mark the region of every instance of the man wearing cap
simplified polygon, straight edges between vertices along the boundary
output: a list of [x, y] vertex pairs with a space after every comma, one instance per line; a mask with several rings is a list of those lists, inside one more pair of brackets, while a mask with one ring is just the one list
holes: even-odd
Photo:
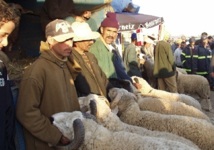
[[100, 28], [101, 37], [98, 39], [96, 41], [91, 47], [90, 50], [90, 52], [94, 54], [98, 61], [98, 63], [101, 68], [108, 78], [114, 78], [130, 80], [131, 82], [131, 79], [127, 74], [121, 57], [115, 45], [115, 41], [116, 39], [118, 34], [119, 24], [116, 18], [116, 14], [111, 12], [108, 12], [106, 16], [107, 16], [102, 22]]
[[18, 100], [17, 105], [17, 117], [19, 121], [20, 121], [24, 128], [26, 144], [26, 150], [50, 150], [54, 148], [48, 145], [58, 145], [56, 144], [65, 145], [70, 142], [68, 138], [64, 137], [60, 131], [51, 123], [50, 118], [53, 114], [60, 112], [70, 112], [80, 110], [76, 90], [74, 86], [73, 78], [74, 78], [71, 74], [67, 64], [67, 57], [71, 55], [71, 48], [73, 44], [73, 40], [74, 34], [72, 29], [68, 22], [63, 20], [57, 19], [48, 24], [46, 27], [46, 35], [48, 46], [48, 50], [42, 52], [39, 58], [30, 66], [26, 70], [20, 85], [20, 91]]
[[93, 54], [89, 52], [89, 49], [94, 42], [94, 40], [98, 38], [101, 35], [97, 32], [93, 32], [87, 23], [83, 22], [75, 22], [72, 24], [72, 28], [74, 31], [75, 35], [73, 40], [74, 42], [74, 49], [72, 50], [72, 54], [69, 58], [69, 61], [70, 60], [74, 59], [81, 67], [81, 71], [77, 76], [75, 80], [75, 84], [78, 94], [78, 96], [86, 96], [91, 93], [97, 94], [100, 95], [107, 97], [107, 88], [109, 84], [108, 79], [107, 79], [105, 74], [101, 69], [98, 64], [97, 60]]
[[124, 56], [123, 58], [127, 73], [130, 76], [135, 76], [142, 77], [142, 73], [140, 71], [139, 65], [137, 59], [136, 49], [137, 37], [136, 33], [132, 33], [131, 38], [131, 42], [126, 48], [124, 52]]

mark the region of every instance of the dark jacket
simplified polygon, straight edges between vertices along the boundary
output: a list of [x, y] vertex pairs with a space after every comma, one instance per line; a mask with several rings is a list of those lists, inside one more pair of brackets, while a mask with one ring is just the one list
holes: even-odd
[[81, 69], [81, 71], [77, 76], [75, 80], [75, 84], [78, 94], [78, 96], [85, 96], [91, 93], [92, 93], [105, 96], [107, 97], [107, 94], [108, 86], [110, 86], [109, 82], [105, 74], [101, 69], [98, 64], [97, 60], [93, 54], [89, 52], [85, 52], [85, 53], [88, 58], [93, 71], [93, 74], [91, 71], [89, 67], [85, 62], [82, 57], [80, 53], [73, 49], [72, 54], [73, 55], [69, 57], [71, 58], [72, 56], [74, 60], [80, 65]]
[[116, 50], [112, 50], [113, 55], [114, 53], [113, 57], [113, 61], [112, 59], [114, 65], [117, 76], [118, 79], [127, 80], [132, 81], [132, 80], [128, 75], [126, 72], [125, 65], [124, 67], [123, 61], [118, 51], [118, 49], [114, 49]]
[[197, 48], [198, 55], [197, 64], [197, 70], [196, 74], [201, 75], [205, 75], [209, 74], [210, 70], [210, 67], [212, 55], [211, 50], [208, 49], [203, 46], [204, 45], [199, 45]]
[[14, 108], [12, 96], [11, 89], [9, 82], [6, 68], [3, 62], [0, 59], [0, 150], [15, 150], [14, 136], [15, 130], [14, 131], [15, 126], [14, 125], [15, 119], [14, 112]]
[[159, 41], [156, 46], [155, 51], [155, 55], [154, 60], [155, 58], [154, 65], [154, 76], [158, 78], [167, 78], [172, 76], [175, 75], [175, 67], [176, 67], [173, 54], [172, 52], [171, 45], [168, 43], [164, 41]]
[[189, 75], [190, 74], [196, 74], [197, 69], [197, 65], [198, 53], [196, 47], [196, 45], [193, 49], [189, 46], [191, 45], [187, 45], [183, 51], [182, 51], [181, 55], [181, 59], [183, 67]]

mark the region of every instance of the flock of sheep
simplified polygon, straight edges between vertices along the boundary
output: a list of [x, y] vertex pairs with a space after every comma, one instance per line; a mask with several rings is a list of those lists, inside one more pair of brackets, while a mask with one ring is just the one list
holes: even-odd
[[[62, 112], [53, 115], [53, 123], [62, 133], [65, 136], [71, 140], [70, 144], [66, 146], [56, 146], [57, 149], [62, 150], [71, 150], [75, 149], [88, 150], [154, 150], [214, 150], [214, 126], [207, 115], [202, 110], [200, 102], [191, 96], [184, 94], [172, 93], [155, 89], [146, 81], [142, 78], [134, 76], [132, 78], [133, 82], [138, 82], [143, 86], [139, 91], [132, 87], [133, 93], [129, 92], [122, 88], [111, 88], [108, 94], [112, 102], [109, 102], [105, 97], [94, 94], [91, 94], [86, 97], [80, 97], [79, 100], [80, 106], [82, 111], [70, 112]], [[211, 105], [209, 97], [209, 93], [206, 88], [207, 83], [201, 79], [200, 83], [203, 87], [197, 85], [193, 88], [191, 82], [189, 85], [192, 90], [187, 90], [183, 82], [187, 80], [186, 76], [182, 77], [181, 76], [186, 74], [178, 74], [181, 83], [178, 83], [184, 86], [183, 91], [192, 94], [198, 94], [198, 96], [204, 98], [208, 105], [207, 109], [211, 109]], [[188, 80], [194, 80], [194, 76], [192, 78]], [[196, 85], [199, 82], [194, 81]]]

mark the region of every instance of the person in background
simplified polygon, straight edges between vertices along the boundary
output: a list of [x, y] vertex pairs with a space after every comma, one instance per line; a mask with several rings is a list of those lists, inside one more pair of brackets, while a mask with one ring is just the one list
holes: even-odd
[[137, 42], [137, 37], [136, 33], [132, 33], [131, 36], [131, 43], [126, 47], [124, 52], [123, 59], [126, 69], [128, 75], [131, 76], [135, 76], [142, 77], [142, 74], [140, 70], [137, 58], [136, 46]]
[[[10, 81], [8, 77], [6, 66], [2, 60], [0, 58], [0, 149], [3, 150], [15, 150], [14, 133], [15, 135], [15, 113], [14, 115], [15, 110], [13, 100], [11, 88]], [[9, 7], [7, 3], [3, 1], [0, 1], [0, 50], [1, 50], [8, 45], [8, 37], [12, 32], [15, 28], [15, 27], [18, 23], [17, 16], [13, 9]]]
[[178, 45], [180, 46], [175, 50], [174, 55], [175, 62], [177, 67], [183, 68], [182, 67], [181, 54], [183, 50], [184, 50], [186, 46], [186, 42], [185, 42], [181, 40], [178, 42], [182, 42]]
[[163, 39], [156, 43], [154, 62], [154, 72], [153, 70], [154, 77], [156, 77], [158, 81], [158, 89], [167, 91], [175, 93], [177, 93], [176, 72], [176, 67], [174, 57], [172, 52], [171, 45], [167, 42], [169, 38], [169, 34], [165, 33]]
[[184, 48], [181, 54], [181, 58], [183, 69], [185, 69], [188, 74], [196, 74], [197, 68], [197, 59], [198, 55], [197, 50], [195, 45], [195, 41], [196, 41], [194, 37], [191, 37], [189, 40], [189, 44]]
[[197, 69], [196, 74], [199, 75], [204, 76], [208, 81], [211, 87], [210, 69], [210, 67], [212, 55], [208, 42], [208, 37], [206, 36], [202, 36], [201, 38], [201, 42], [197, 47], [197, 56], [198, 54], [197, 61]]
[[42, 7], [40, 14], [41, 18], [41, 22], [42, 30], [45, 31], [45, 28], [48, 23], [56, 19], [64, 19], [69, 16], [74, 16], [75, 10], [75, 8], [73, 0], [45, 0], [45, 1]]
[[90, 51], [90, 52], [94, 54], [98, 61], [98, 63], [101, 68], [108, 78], [114, 78], [130, 80], [131, 82], [131, 79], [127, 74], [121, 57], [117, 48], [115, 44], [115, 40], [116, 40], [118, 34], [119, 24], [116, 18], [116, 14], [108, 11], [107, 16], [102, 22], [100, 28], [101, 36], [98, 40], [97, 38], [96, 42], [91, 46]]
[[200, 39], [195, 41], [195, 45], [203, 44], [202, 43], [203, 39], [202, 38], [209, 35], [208, 34], [207, 32], [202, 32], [201, 35]]
[[154, 47], [155, 43], [154, 42], [155, 38], [150, 36], [144, 36], [144, 45], [142, 47], [141, 52], [145, 54], [153, 60], [154, 60]]
[[65, 21], [60, 19], [56, 19], [48, 24], [46, 27], [46, 37], [48, 45], [48, 50], [42, 51], [40, 57], [30, 66], [25, 70], [20, 86], [20, 90], [18, 99], [17, 104], [16, 114], [18, 119], [23, 126], [25, 135], [26, 145], [26, 150], [50, 150], [55, 148], [48, 145], [66, 145], [70, 143], [69, 139], [62, 135], [58, 128], [51, 123], [50, 117], [54, 114], [60, 112], [69, 112], [76, 111], [80, 110], [80, 108], [76, 91], [74, 84], [74, 76], [72, 76], [71, 71], [74, 66], [73, 65], [71, 69], [67, 64], [68, 56], [70, 56], [72, 51], [74, 33], [69, 23]]
[[210, 70], [210, 74], [212, 81], [212, 83], [210, 88], [213, 92], [214, 90], [214, 53], [212, 53], [212, 56]]

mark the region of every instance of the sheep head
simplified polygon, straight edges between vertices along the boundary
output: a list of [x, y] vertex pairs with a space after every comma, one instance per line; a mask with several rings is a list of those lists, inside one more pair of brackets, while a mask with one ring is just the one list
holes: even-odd
[[112, 102], [111, 101], [111, 106], [110, 104], [111, 109], [113, 109], [117, 106], [119, 102], [127, 99], [132, 99], [136, 100], [137, 99], [135, 95], [134, 94], [129, 92], [126, 90], [122, 88], [112, 88], [111, 90], [110, 88], [108, 95], [110, 98]]
[[57, 113], [53, 115], [52, 114], [53, 125], [55, 125], [60, 131], [64, 136], [71, 140], [72, 138], [73, 140], [73, 131], [70, 129], [74, 128], [72, 127], [73, 123], [74, 120], [78, 118], [79, 119], [83, 120], [84, 118], [84, 117], [81, 112], [77, 111], [71, 113], [69, 112], [63, 112]]
[[140, 89], [139, 89], [142, 95], [145, 95], [151, 92], [152, 89], [153, 91], [153, 88], [149, 85], [147, 81], [142, 78], [135, 76], [130, 77], [132, 78], [133, 82], [137, 82], [141, 84], [142, 88]]
[[90, 101], [90, 106], [91, 114], [95, 116], [97, 117], [95, 118], [99, 118], [97, 119], [102, 121], [102, 118], [105, 118], [110, 112], [111, 114], [111, 110], [109, 106], [106, 102], [107, 99], [105, 98], [104, 100], [100, 99], [95, 99]]

